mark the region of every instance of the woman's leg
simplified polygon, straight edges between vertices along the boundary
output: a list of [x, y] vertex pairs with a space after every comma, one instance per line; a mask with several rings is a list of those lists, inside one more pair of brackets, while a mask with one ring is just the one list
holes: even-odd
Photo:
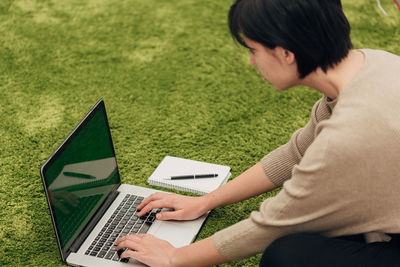
[[318, 234], [308, 233], [297, 233], [280, 238], [273, 242], [265, 251], [260, 262], [260, 266], [277, 267], [306, 267], [316, 266], [331, 267], [356, 267], [360, 266], [365, 267], [376, 267], [383, 266], [388, 267], [400, 266], [400, 238], [396, 237], [389, 242], [378, 242], [365, 244], [362, 235], [334, 238], [328, 238]]

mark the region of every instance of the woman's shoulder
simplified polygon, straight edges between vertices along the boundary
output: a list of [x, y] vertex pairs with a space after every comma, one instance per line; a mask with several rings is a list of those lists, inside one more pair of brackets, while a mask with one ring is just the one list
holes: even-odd
[[400, 60], [400, 56], [393, 52], [393, 53], [388, 51], [376, 49], [364, 48], [362, 49], [358, 49], [368, 58], [378, 59], [383, 58], [391, 58], [396, 61], [399, 60]]

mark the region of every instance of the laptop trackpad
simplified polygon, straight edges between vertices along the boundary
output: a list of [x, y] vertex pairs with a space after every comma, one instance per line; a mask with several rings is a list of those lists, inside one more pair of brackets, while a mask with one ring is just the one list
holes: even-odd
[[199, 228], [193, 226], [190, 222], [172, 221], [161, 221], [159, 227], [154, 231], [153, 235], [159, 238], [167, 241], [171, 243], [175, 247], [181, 247], [190, 244], [193, 240], [197, 234]]

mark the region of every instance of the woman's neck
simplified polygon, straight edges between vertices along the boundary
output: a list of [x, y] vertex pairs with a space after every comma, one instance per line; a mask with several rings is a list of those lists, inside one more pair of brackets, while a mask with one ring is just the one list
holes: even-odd
[[360, 51], [356, 50], [351, 50], [347, 56], [337, 65], [333, 68], [328, 69], [326, 73], [320, 68], [310, 74], [300, 81], [301, 84], [312, 88], [322, 93], [326, 96], [331, 99], [336, 99], [340, 93], [357, 74], [363, 66], [365, 58], [364, 54]]

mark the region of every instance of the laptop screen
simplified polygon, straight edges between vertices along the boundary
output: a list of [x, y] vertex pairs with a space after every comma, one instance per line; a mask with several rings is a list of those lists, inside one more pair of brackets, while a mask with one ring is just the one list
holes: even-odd
[[56, 226], [60, 247], [63, 252], [68, 249], [90, 219], [103, 202], [107, 196], [120, 181], [112, 142], [105, 111], [104, 103], [101, 99], [96, 105], [64, 142], [50, 159], [44, 165], [42, 169], [42, 175], [48, 196], [54, 222]]

